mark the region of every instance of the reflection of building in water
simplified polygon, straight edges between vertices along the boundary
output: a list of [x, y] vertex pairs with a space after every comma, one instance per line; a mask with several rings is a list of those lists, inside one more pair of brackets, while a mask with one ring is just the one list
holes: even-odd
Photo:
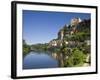
[[52, 53], [51, 56], [55, 59], [59, 58], [58, 57], [57, 53]]
[[51, 56], [58, 61], [58, 66], [60, 67], [64, 67], [64, 64], [65, 60], [64, 62], [65, 56], [61, 53], [52, 53]]
[[68, 48], [66, 52], [67, 53], [51, 53], [51, 56], [58, 61], [59, 68], [60, 67], [64, 67], [64, 66], [66, 63], [66, 61], [71, 54], [72, 50], [71, 48]]
[[58, 65], [59, 67], [63, 67], [64, 65], [64, 58], [62, 57], [65, 57], [61, 54], [57, 53], [52, 53], [52, 57], [58, 61]]

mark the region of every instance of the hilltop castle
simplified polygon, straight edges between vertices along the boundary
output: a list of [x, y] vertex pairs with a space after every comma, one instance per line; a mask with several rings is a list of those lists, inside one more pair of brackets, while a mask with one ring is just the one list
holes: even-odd
[[[70, 41], [64, 40], [64, 38], [71, 37], [71, 35], [75, 34], [76, 33], [80, 30], [80, 26], [79, 28], [80, 25], [83, 26], [82, 30], [84, 27], [85, 25], [86, 27], [88, 22], [90, 25], [90, 21], [89, 20], [83, 21], [79, 18], [74, 18], [72, 19], [71, 20], [70, 25], [64, 25], [64, 27], [63, 28], [59, 30], [58, 34], [58, 38], [56, 39], [51, 40], [49, 43], [50, 46], [62, 46], [63, 40], [66, 42], [64, 42], [66, 45], [69, 44], [75, 45], [77, 43], [75, 41], [71, 41], [70, 39]], [[88, 45], [90, 43], [88, 39]], [[89, 24], [88, 26], [90, 26]], [[86, 42], [86, 41], [85, 40], [85, 42]]]
[[71, 24], [71, 26], [75, 26], [79, 24], [82, 20], [79, 18], [74, 18], [72, 19], [71, 20], [70, 26]]

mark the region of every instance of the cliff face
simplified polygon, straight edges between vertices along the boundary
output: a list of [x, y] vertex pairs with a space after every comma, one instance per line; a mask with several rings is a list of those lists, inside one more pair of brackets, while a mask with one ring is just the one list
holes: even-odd
[[70, 44], [70, 43], [74, 45], [76, 45], [83, 42], [86, 42], [86, 40], [90, 41], [90, 22], [91, 24], [90, 19], [86, 20], [82, 20], [84, 21], [80, 20], [80, 17], [78, 21], [78, 18], [75, 19], [71, 20], [71, 24], [69, 25], [64, 25], [64, 27], [63, 28], [59, 30], [58, 34], [58, 38], [54, 40], [52, 40], [49, 42], [50, 46], [62, 46], [62, 42], [64, 41], [66, 45]]

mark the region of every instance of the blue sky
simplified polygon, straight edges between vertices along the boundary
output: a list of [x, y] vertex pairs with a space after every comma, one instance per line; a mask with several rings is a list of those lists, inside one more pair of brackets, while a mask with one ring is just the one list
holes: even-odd
[[53, 12], [49, 11], [51, 12], [43, 11], [39, 11], [27, 10], [23, 10], [23, 38], [26, 42], [27, 44], [31, 44], [44, 43], [48, 43], [50, 40], [55, 39], [57, 38], [57, 34], [60, 29], [66, 24], [70, 24], [70, 21], [72, 18], [79, 17], [83, 20], [84, 19], [89, 19], [91, 17], [89, 13], [78, 13], [62, 12]]

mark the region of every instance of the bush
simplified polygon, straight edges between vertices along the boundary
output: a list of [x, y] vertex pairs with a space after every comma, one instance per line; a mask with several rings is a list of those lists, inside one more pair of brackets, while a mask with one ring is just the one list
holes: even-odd
[[65, 65], [67, 67], [80, 66], [82, 66], [86, 58], [86, 56], [83, 52], [78, 49], [74, 49], [71, 56], [68, 56], [70, 57], [66, 60]]

